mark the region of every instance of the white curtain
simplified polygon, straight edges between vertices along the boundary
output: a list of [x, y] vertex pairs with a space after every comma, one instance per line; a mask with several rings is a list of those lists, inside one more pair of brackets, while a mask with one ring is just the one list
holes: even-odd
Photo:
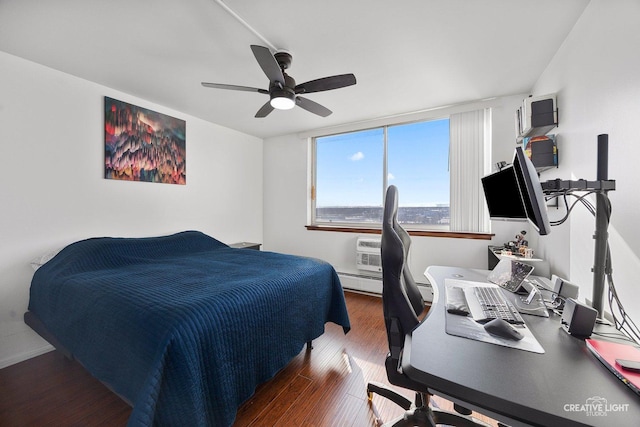
[[481, 183], [481, 178], [490, 172], [491, 124], [491, 108], [461, 113], [453, 114], [450, 117], [450, 225], [450, 231], [490, 233], [490, 224]]

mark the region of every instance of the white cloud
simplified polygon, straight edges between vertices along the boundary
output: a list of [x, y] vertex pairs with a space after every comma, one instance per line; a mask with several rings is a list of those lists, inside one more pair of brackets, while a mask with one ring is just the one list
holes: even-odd
[[351, 162], [352, 161], [358, 161], [363, 159], [364, 158], [364, 154], [360, 151], [355, 153], [350, 157]]
[[395, 177], [392, 173], [388, 173], [388, 177], [387, 178], [388, 180], [392, 180], [396, 178]]

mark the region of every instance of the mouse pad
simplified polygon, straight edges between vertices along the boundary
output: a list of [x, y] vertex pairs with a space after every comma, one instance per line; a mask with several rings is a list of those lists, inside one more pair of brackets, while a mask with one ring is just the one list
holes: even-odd
[[[506, 339], [496, 336], [490, 334], [485, 330], [483, 325], [476, 322], [470, 317], [448, 313], [445, 309], [445, 326], [447, 334], [512, 348], [541, 354], [545, 353], [544, 349], [539, 343], [529, 328], [525, 325], [517, 329], [525, 336], [521, 341], [515, 341]], [[473, 282], [451, 279], [445, 279], [445, 292], [452, 287], [468, 286]], [[483, 285], [483, 283], [479, 282], [475, 285]]]

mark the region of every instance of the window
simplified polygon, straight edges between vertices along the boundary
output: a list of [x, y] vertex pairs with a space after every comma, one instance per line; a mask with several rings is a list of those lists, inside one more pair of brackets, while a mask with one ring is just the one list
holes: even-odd
[[381, 193], [383, 189], [384, 135], [383, 128], [336, 135], [316, 139], [316, 184], [315, 223], [382, 223], [382, 204]]
[[490, 140], [490, 109], [452, 115], [447, 118], [378, 127], [370, 129], [313, 138], [314, 161], [311, 206], [312, 225], [323, 225], [378, 228], [382, 221], [384, 193], [388, 185], [397, 185], [400, 194], [398, 220], [410, 229], [419, 230], [474, 232], [488, 232], [489, 222], [485, 212], [480, 179], [487, 171], [488, 160], [487, 150]]
[[421, 228], [449, 230], [449, 190], [450, 184], [448, 164], [449, 148], [449, 119], [437, 120], [390, 126], [361, 131], [315, 138], [315, 224], [378, 225], [382, 220], [384, 192], [388, 185], [395, 184], [401, 191], [398, 218], [400, 222]]

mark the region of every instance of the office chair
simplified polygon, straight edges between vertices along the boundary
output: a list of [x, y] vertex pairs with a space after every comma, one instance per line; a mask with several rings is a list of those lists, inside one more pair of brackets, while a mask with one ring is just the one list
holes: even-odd
[[485, 426], [487, 425], [468, 416], [471, 412], [465, 408], [455, 407], [461, 414], [434, 409], [429, 406], [431, 396], [426, 385], [412, 380], [403, 373], [401, 367], [401, 359], [406, 334], [410, 333], [420, 322], [419, 317], [424, 310], [424, 301], [406, 263], [411, 240], [409, 235], [397, 222], [398, 198], [397, 187], [390, 185], [387, 190], [385, 199], [382, 230], [381, 252], [383, 283], [383, 309], [389, 349], [385, 362], [385, 366], [389, 383], [401, 387], [412, 390], [416, 392], [414, 403], [382, 384], [373, 382], [367, 385], [368, 398], [371, 404], [374, 392], [392, 401], [407, 411], [402, 415], [384, 426], [433, 426], [440, 424], [459, 426]]

